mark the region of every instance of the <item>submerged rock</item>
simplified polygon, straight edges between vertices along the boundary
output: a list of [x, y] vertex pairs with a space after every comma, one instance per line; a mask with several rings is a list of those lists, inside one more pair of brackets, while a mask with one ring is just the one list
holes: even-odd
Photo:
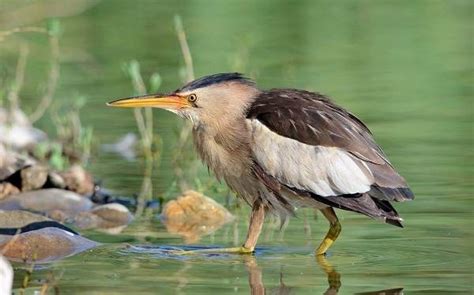
[[0, 209], [7, 210], [26, 210], [48, 214], [57, 210], [61, 211], [70, 217], [75, 217], [79, 212], [88, 211], [93, 207], [93, 203], [89, 199], [85, 198], [78, 194], [70, 191], [52, 188], [53, 189], [43, 189], [34, 191], [24, 192], [17, 194], [11, 195], [0, 201]]
[[124, 206], [120, 204], [114, 203], [102, 205], [96, 207], [89, 212], [85, 212], [79, 213], [76, 217], [74, 221], [75, 225], [82, 229], [97, 229], [105, 231], [112, 234], [116, 234], [121, 232], [133, 219], [133, 216], [128, 209]]
[[168, 202], [165, 206], [162, 213], [163, 221], [169, 233], [177, 234], [183, 236], [187, 243], [197, 242], [201, 236], [208, 235], [234, 219], [234, 216], [225, 208], [212, 199], [194, 191], [188, 191], [176, 199]]
[[82, 237], [69, 228], [61, 224], [43, 216], [24, 211], [0, 211], [0, 251], [4, 256], [13, 261], [23, 261], [39, 263], [48, 262], [66, 257], [83, 251], [89, 249], [98, 245], [98, 243]]

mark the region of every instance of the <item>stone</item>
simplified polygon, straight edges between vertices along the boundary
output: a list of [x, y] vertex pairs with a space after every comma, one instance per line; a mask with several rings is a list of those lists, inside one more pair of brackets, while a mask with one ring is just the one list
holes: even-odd
[[54, 209], [56, 210], [49, 211], [47, 214], [48, 217], [52, 219], [61, 223], [67, 222], [70, 217], [69, 215], [64, 212], [60, 210]]
[[20, 262], [27, 262], [42, 263], [49, 262], [61, 259], [97, 246], [100, 244], [61, 228], [49, 226], [16, 235], [0, 235], [0, 251], [10, 260]]
[[26, 210], [48, 214], [53, 211], [56, 210], [62, 211], [70, 217], [73, 217], [80, 212], [92, 210], [93, 205], [92, 201], [76, 193], [60, 189], [52, 188], [50, 189], [43, 189], [34, 191], [24, 192], [17, 194], [11, 195], [0, 201], [0, 209], [7, 210]]
[[81, 212], [75, 217], [74, 224], [78, 227], [82, 229], [94, 229], [105, 230], [106, 232], [115, 234], [120, 232], [133, 220], [133, 216], [128, 209], [124, 206], [120, 204], [116, 203], [112, 203], [108, 204], [102, 205], [96, 207], [88, 212]]
[[21, 191], [25, 192], [26, 191], [36, 190], [42, 188], [46, 182], [48, 175], [48, 168], [44, 166], [38, 165], [34, 165], [32, 166], [28, 166], [21, 169]]
[[0, 211], [0, 252], [10, 260], [15, 261], [24, 262], [22, 261], [39, 263], [48, 262], [63, 258], [86, 250], [94, 247], [100, 244], [83, 237], [65, 226], [46, 217], [26, 211]]
[[201, 236], [208, 235], [234, 219], [234, 216], [224, 207], [212, 199], [194, 191], [188, 191], [176, 199], [168, 202], [163, 209], [162, 215], [162, 219], [169, 233], [182, 235], [187, 243], [197, 242]]
[[7, 183], [14, 186], [21, 191], [29, 191], [39, 189], [43, 187], [47, 181], [48, 177], [48, 168], [44, 166], [35, 164], [31, 165], [24, 166], [13, 173], [4, 178], [0, 185], [3, 184], [4, 186], [11, 187], [5, 184]]
[[13, 125], [13, 126], [4, 125], [0, 125], [0, 134], [3, 134], [0, 138], [0, 142], [7, 146], [11, 146], [17, 149], [26, 149], [35, 145], [42, 141], [44, 141], [47, 139], [47, 135], [41, 130], [37, 129], [33, 127]]
[[0, 228], [20, 228], [32, 223], [37, 222], [48, 221], [52, 221], [52, 220], [44, 216], [21, 210], [6, 211], [0, 210]]
[[15, 186], [8, 182], [0, 182], [0, 200], [4, 199], [5, 198], [10, 195], [15, 194], [20, 192], [20, 190]]
[[36, 164], [36, 160], [26, 154], [21, 154], [11, 150], [7, 149], [0, 143], [0, 181], [5, 179], [17, 171], [26, 166], [34, 165]]
[[49, 183], [53, 188], [57, 188], [66, 189], [66, 184], [64, 179], [63, 179], [61, 175], [53, 171], [50, 171], [48, 174], [48, 179]]
[[63, 178], [65, 185], [67, 189], [75, 192], [82, 195], [89, 195], [93, 194], [95, 188], [95, 184], [92, 175], [85, 170], [84, 168], [79, 165], [74, 165], [66, 171], [58, 174]]

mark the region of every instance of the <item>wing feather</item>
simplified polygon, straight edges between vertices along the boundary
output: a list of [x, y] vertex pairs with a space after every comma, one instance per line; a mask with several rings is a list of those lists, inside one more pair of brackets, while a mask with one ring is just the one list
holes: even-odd
[[257, 120], [249, 120], [248, 124], [253, 136], [252, 152], [254, 159], [263, 169], [267, 173], [285, 185], [302, 190], [310, 191], [323, 197], [368, 192], [373, 181], [373, 177], [363, 164], [359, 160], [340, 148], [309, 145], [277, 134]]
[[401, 201], [414, 198], [405, 181], [395, 170], [379, 146], [375, 142], [369, 129], [356, 117], [333, 103], [325, 95], [294, 89], [273, 89], [261, 93], [249, 108], [247, 115], [248, 122], [253, 134], [253, 153], [256, 161], [271, 175], [286, 185], [325, 197], [368, 192], [377, 199]]

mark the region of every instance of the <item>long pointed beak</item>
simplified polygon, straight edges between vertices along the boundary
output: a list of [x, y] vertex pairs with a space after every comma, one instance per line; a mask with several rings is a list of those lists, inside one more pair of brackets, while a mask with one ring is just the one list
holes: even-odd
[[142, 95], [144, 96], [139, 96], [120, 99], [112, 101], [107, 103], [108, 106], [119, 107], [130, 107], [134, 108], [141, 107], [151, 107], [175, 110], [191, 106], [188, 101], [187, 98], [175, 95], [164, 95], [166, 96], [158, 95]]

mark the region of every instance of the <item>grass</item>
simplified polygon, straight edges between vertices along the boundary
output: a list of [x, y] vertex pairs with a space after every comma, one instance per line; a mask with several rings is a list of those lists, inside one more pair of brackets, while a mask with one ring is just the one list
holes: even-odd
[[[93, 143], [93, 127], [83, 127], [80, 118], [80, 109], [85, 105], [85, 97], [79, 97], [72, 103], [62, 105], [54, 99], [60, 76], [60, 49], [59, 42], [62, 32], [61, 23], [56, 19], [49, 19], [44, 27], [36, 26], [22, 27], [0, 32], [0, 46], [9, 39], [18, 34], [32, 33], [44, 36], [48, 39], [49, 49], [49, 69], [44, 82], [44, 90], [37, 95], [40, 99], [37, 104], [27, 115], [29, 123], [33, 124], [49, 113], [56, 130], [55, 140], [39, 144], [34, 148], [33, 153], [38, 159], [48, 163], [53, 167], [60, 170], [64, 169], [72, 162], [79, 162], [85, 165], [89, 160]], [[9, 40], [9, 44], [18, 44], [18, 57], [13, 78], [0, 87], [0, 103], [9, 113], [8, 117], [13, 118], [16, 112], [24, 113], [21, 104], [21, 93], [27, 76], [25, 71], [30, 53], [28, 42]], [[9, 124], [16, 124], [12, 120]]]

